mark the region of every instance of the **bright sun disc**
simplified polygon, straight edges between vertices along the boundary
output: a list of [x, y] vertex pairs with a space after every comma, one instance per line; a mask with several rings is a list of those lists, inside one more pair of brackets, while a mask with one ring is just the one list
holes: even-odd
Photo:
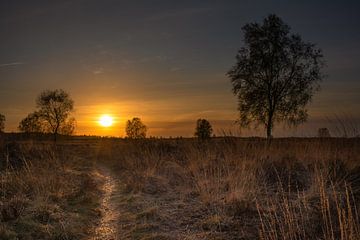
[[99, 124], [104, 127], [110, 127], [113, 123], [113, 118], [111, 116], [107, 115], [102, 115], [104, 116], [101, 116], [99, 120]]

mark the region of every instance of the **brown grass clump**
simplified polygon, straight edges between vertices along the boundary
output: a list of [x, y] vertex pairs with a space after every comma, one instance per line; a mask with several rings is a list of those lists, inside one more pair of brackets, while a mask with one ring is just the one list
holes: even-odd
[[157, 234], [169, 234], [176, 239], [360, 239], [359, 224], [360, 170], [360, 141], [356, 139], [274, 139], [269, 146], [265, 140], [254, 139], [218, 138], [203, 142], [187, 139], [136, 141], [126, 141], [122, 142], [110, 141], [99, 147], [99, 155], [107, 155], [106, 161], [116, 172], [126, 188], [123, 193], [128, 196], [136, 196], [130, 204], [122, 204], [122, 211], [128, 215], [134, 214], [134, 218], [129, 219], [138, 227], [130, 229], [122, 228], [123, 232], [141, 233], [142, 237]]
[[60, 146], [55, 147], [51, 144], [27, 142], [19, 143], [10, 142], [1, 147], [1, 174], [0, 223], [0, 239], [80, 239], [89, 234], [95, 218], [95, 209], [99, 198], [94, 181], [90, 173], [81, 169], [86, 167], [83, 162], [75, 163], [69, 148], [65, 150]]
[[[91, 139], [83, 142], [70, 139], [59, 144], [55, 149], [52, 145], [39, 143], [3, 144], [0, 148], [2, 152], [1, 171], [0, 239], [89, 239], [93, 234], [94, 227], [105, 214], [109, 217], [106, 226], [117, 227], [118, 239], [267, 239], [302, 239], [351, 240], [360, 239], [360, 140], [355, 138], [294, 139], [273, 139], [270, 145], [265, 139], [251, 138], [247, 139], [225, 137], [199, 141], [192, 139], [153, 139], [143, 140]], [[103, 181], [111, 183], [111, 191], [104, 195], [98, 188], [102, 183], [94, 172], [95, 167], [102, 169]], [[114, 214], [105, 209], [97, 209], [102, 206], [108, 206]]]

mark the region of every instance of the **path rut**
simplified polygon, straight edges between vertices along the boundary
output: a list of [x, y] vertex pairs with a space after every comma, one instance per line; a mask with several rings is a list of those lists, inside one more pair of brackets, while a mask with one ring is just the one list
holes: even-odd
[[119, 212], [118, 214], [117, 208], [113, 200], [114, 195], [117, 188], [117, 182], [115, 178], [111, 174], [109, 170], [104, 168], [98, 168], [94, 174], [100, 179], [102, 183], [101, 189], [103, 193], [102, 199], [100, 204], [101, 218], [99, 223], [95, 229], [95, 233], [94, 237], [90, 238], [90, 240], [114, 240], [118, 239], [117, 226], [117, 221], [119, 217]]

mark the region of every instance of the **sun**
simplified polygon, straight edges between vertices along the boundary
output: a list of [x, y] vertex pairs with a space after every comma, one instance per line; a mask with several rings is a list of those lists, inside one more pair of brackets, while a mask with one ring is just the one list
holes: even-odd
[[111, 116], [107, 115], [102, 115], [99, 119], [99, 121], [98, 121], [101, 126], [105, 127], [109, 127], [113, 125], [113, 118]]

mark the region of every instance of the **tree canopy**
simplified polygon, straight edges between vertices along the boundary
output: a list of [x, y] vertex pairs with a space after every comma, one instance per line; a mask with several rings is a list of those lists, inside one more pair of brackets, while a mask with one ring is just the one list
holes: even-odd
[[47, 128], [49, 132], [53, 133], [56, 141], [57, 134], [62, 133], [65, 128], [67, 134], [69, 130], [74, 128], [67, 125], [71, 125], [75, 122], [70, 119], [70, 114], [73, 110], [74, 101], [70, 97], [68, 93], [61, 89], [57, 89], [55, 90], [46, 90], [41, 93], [38, 97], [36, 101], [38, 111], [41, 117], [45, 122], [47, 124]]
[[19, 125], [19, 130], [28, 133], [32, 132], [53, 133], [55, 141], [58, 134], [71, 135], [74, 131], [76, 122], [74, 118], [70, 116], [73, 110], [74, 103], [69, 94], [60, 88], [55, 90], [46, 90], [40, 93], [36, 100], [37, 109], [35, 112], [28, 114], [28, 116], [21, 121]]
[[211, 137], [213, 130], [211, 125], [209, 121], [205, 119], [198, 119], [196, 125], [195, 133], [194, 135], [200, 139], [206, 139]]
[[290, 27], [286, 24], [276, 15], [270, 15], [264, 19], [262, 24], [256, 23], [250, 23], [245, 25], [242, 29], [244, 33], [244, 45], [238, 52], [236, 58], [236, 63], [227, 74], [231, 80], [233, 92], [238, 98], [238, 109], [240, 113], [239, 122], [242, 127], [258, 126], [261, 125], [265, 126], [267, 137], [271, 137], [273, 128], [275, 122], [284, 122], [289, 126], [295, 126], [307, 120], [308, 115], [306, 106], [311, 100], [313, 95], [319, 88], [319, 83], [323, 77], [321, 70], [323, 66], [323, 56], [322, 52], [315, 44], [303, 41], [300, 35], [290, 33]]
[[43, 121], [39, 112], [35, 111], [35, 112], [29, 114], [22, 120], [21, 121], [18, 128], [21, 132], [30, 133], [39, 133], [46, 132], [45, 125]]
[[126, 129], [125, 129], [127, 137], [133, 139], [141, 139], [146, 137], [147, 128], [142, 122], [140, 118], [136, 117], [135, 116], [132, 120], [128, 120], [126, 124]]

